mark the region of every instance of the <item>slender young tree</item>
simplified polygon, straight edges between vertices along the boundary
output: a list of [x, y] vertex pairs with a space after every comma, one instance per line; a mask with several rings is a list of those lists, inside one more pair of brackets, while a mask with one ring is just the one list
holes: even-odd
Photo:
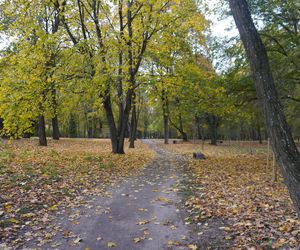
[[232, 13], [243, 43], [249, 60], [257, 94], [262, 104], [266, 127], [270, 136], [273, 149], [276, 155], [277, 160], [282, 169], [286, 185], [287, 185], [297, 213], [300, 219], [300, 155], [295, 144], [289, 127], [286, 120], [278, 93], [274, 81], [270, 67], [266, 50], [264, 45], [253, 22], [249, 8], [246, 0], [230, 0], [229, 2]]

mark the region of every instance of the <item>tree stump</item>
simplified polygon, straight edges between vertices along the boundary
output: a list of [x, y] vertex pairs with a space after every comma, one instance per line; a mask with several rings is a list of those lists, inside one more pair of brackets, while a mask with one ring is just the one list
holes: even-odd
[[195, 159], [202, 160], [206, 159], [203, 153], [199, 152], [195, 152], [194, 154], [193, 152], [193, 158]]

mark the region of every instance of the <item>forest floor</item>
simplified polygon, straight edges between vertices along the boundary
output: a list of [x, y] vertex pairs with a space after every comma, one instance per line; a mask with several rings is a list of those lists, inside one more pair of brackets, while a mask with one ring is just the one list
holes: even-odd
[[[51, 141], [48, 148], [36, 147], [33, 140], [23, 140], [3, 146], [0, 156], [0, 247], [10, 246], [14, 249], [110, 249], [195, 249], [295, 249], [300, 241], [300, 223], [294, 211], [286, 189], [281, 178], [274, 184], [272, 180], [272, 167], [266, 168], [266, 145], [260, 145], [252, 142], [242, 143], [225, 142], [217, 147], [205, 144], [203, 149], [201, 144], [185, 143], [165, 145], [160, 141], [147, 140], [142, 143], [138, 140], [136, 149], [127, 151], [123, 156], [111, 155], [109, 140], [69, 140], [65, 139], [58, 142]], [[206, 156], [206, 160], [193, 160], [191, 156], [194, 151], [202, 151]]]
[[[267, 141], [262, 144], [251, 141], [244, 142], [240, 141], [225, 141], [217, 146], [206, 144], [202, 146], [200, 141], [166, 145], [165, 147], [169, 150], [191, 158], [193, 152], [202, 152], [206, 156], [206, 160], [190, 160], [185, 176], [185, 186], [189, 188], [189, 195], [186, 199], [185, 204], [190, 216], [190, 221], [197, 225], [198, 242], [210, 242], [206, 245], [215, 249], [216, 244], [223, 246], [228, 246], [232, 249], [300, 249], [300, 221], [298, 220], [287, 190], [280, 173], [278, 173], [278, 181], [273, 182], [273, 162], [272, 153], [269, 153], [269, 164], [267, 164]], [[216, 224], [221, 222], [225, 225], [218, 226], [219, 234], [216, 230]], [[216, 241], [217, 236], [224, 235]]]
[[[145, 165], [153, 160], [155, 154], [151, 149], [140, 141], [136, 141], [136, 149], [130, 151], [126, 142], [126, 155], [111, 155], [110, 140], [62, 139], [58, 141], [49, 140], [48, 147], [37, 147], [38, 141], [34, 139], [23, 139], [16, 141], [0, 141], [0, 244], [4, 242], [8, 245], [16, 248], [23, 245], [25, 241], [30, 241], [34, 238], [40, 240], [40, 245], [51, 240], [56, 228], [49, 232], [48, 224], [67, 209], [86, 205], [86, 198], [90, 196], [101, 196], [106, 195], [106, 187], [115, 183], [122, 177], [139, 173]], [[76, 224], [76, 216], [72, 221]]]

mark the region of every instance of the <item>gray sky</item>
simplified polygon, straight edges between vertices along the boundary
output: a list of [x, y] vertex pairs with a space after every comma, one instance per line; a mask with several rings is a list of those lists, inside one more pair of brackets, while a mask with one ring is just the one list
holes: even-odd
[[[212, 35], [218, 37], [218, 38], [233, 37], [238, 35], [238, 31], [235, 26], [234, 23], [234, 21], [232, 17], [227, 17], [229, 18], [220, 20], [221, 16], [217, 14], [213, 14], [208, 17], [209, 19], [212, 23]], [[217, 3], [221, 1], [219, 0], [206, 0], [207, 4], [209, 5], [210, 9], [214, 9], [217, 7]]]

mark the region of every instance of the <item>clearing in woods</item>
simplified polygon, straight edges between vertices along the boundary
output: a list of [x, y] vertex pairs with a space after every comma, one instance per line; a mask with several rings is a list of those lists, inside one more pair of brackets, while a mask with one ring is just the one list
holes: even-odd
[[[115, 156], [105, 152], [108, 140], [62, 140], [48, 149], [36, 149], [29, 143], [26, 153], [17, 146], [9, 146], [3, 151], [2, 160], [14, 166], [19, 171], [13, 172], [3, 168], [1, 178], [6, 180], [5, 185], [1, 187], [1, 200], [4, 204], [1, 208], [1, 230], [2, 240], [8, 246], [23, 248], [47, 249], [192, 249], [253, 247], [260, 246], [277, 248], [284, 247], [297, 247], [299, 240], [299, 224], [292, 206], [286, 189], [280, 180], [272, 184], [272, 169], [266, 169], [266, 146], [260, 146], [249, 143], [214, 146], [206, 145], [203, 151], [208, 158], [203, 161], [191, 160], [192, 151], [201, 149], [201, 144], [196, 147], [190, 143], [170, 145], [163, 145], [161, 141], [147, 140], [138, 143], [141, 152], [135, 153], [129, 150], [125, 156]], [[46, 170], [40, 167], [44, 164], [39, 161], [40, 150], [44, 150], [44, 158], [49, 160]], [[31, 159], [36, 169], [29, 169], [24, 162]], [[30, 174], [38, 179], [38, 183], [26, 178]], [[23, 155], [20, 166], [14, 157]], [[101, 147], [101, 159], [95, 158], [99, 151]], [[9, 186], [11, 195], [3, 193]], [[26, 175], [21, 175], [20, 170], [25, 171]], [[66, 160], [59, 165], [59, 159]], [[146, 167], [142, 169], [143, 163], [147, 163]], [[71, 170], [69, 164], [74, 163]], [[61, 194], [64, 189], [66, 194]]]

